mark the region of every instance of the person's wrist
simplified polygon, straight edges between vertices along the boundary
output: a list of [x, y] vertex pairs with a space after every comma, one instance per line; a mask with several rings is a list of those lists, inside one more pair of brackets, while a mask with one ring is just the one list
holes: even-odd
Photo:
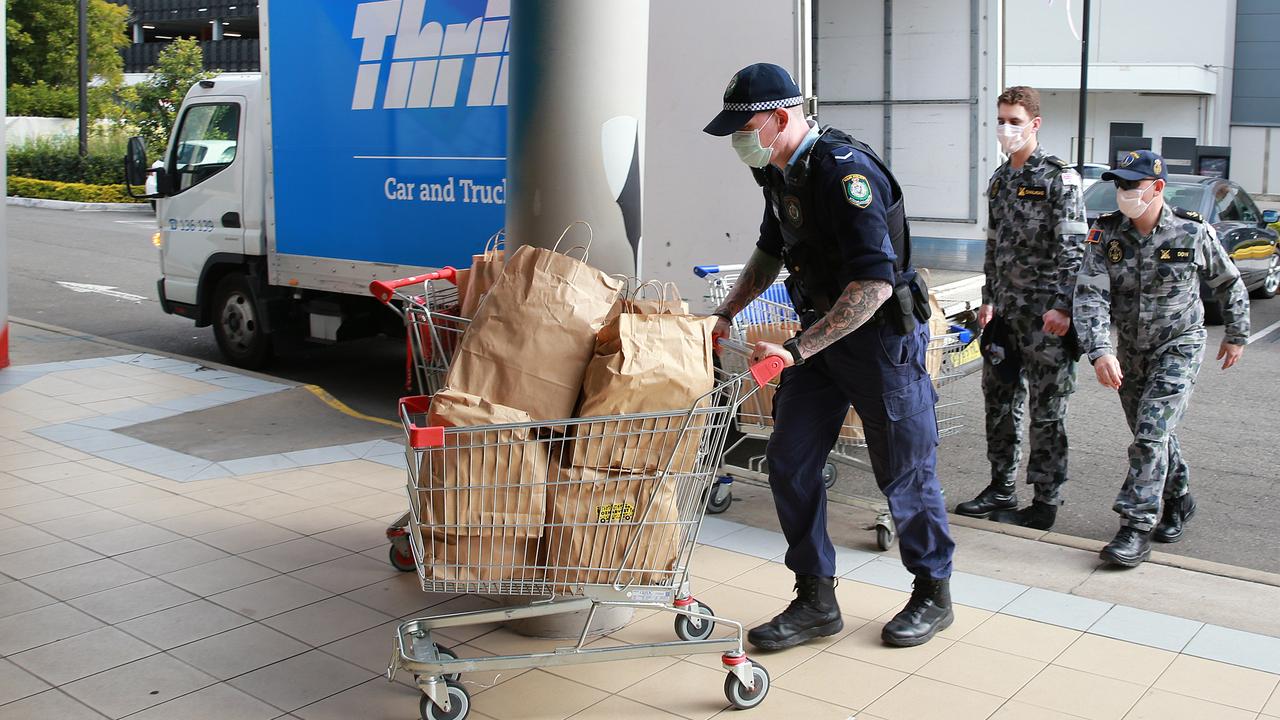
[[804, 363], [805, 359], [800, 350], [799, 345], [800, 338], [797, 336], [787, 340], [783, 344], [783, 348], [790, 353], [796, 365], [800, 365]]

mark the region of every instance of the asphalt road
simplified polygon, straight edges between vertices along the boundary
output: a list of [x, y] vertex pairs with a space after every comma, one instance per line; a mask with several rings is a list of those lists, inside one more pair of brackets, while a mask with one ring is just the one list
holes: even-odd
[[[210, 328], [194, 329], [189, 321], [163, 314], [156, 301], [157, 253], [151, 243], [152, 219], [145, 215], [51, 211], [10, 206], [7, 218], [11, 314], [158, 350], [216, 361], [220, 359]], [[1210, 329], [1210, 352], [1179, 434], [1200, 508], [1183, 542], [1159, 549], [1280, 574], [1280, 476], [1275, 429], [1280, 420], [1280, 328], [1250, 345], [1239, 367], [1224, 372], [1210, 361], [1221, 337], [1221, 329]], [[1079, 389], [1072, 401], [1067, 425], [1071, 444], [1071, 479], [1055, 531], [1106, 541], [1115, 533], [1118, 518], [1110, 509], [1127, 464], [1125, 452], [1129, 437], [1115, 393], [1098, 385], [1087, 363], [1079, 369]], [[403, 349], [396, 342], [375, 340], [288, 352], [268, 372], [291, 380], [318, 384], [361, 412], [391, 418], [404, 381]], [[940, 474], [951, 506], [973, 495], [989, 481], [982, 427], [982, 397], [976, 375], [944, 387], [944, 397], [963, 418], [963, 430], [943, 440], [939, 453]], [[870, 475], [850, 469], [841, 472], [838, 488], [848, 494], [876, 496]], [[1280, 298], [1254, 303], [1252, 315], [1255, 334], [1280, 321]], [[70, 290], [58, 282], [105, 286], [140, 299]], [[1030, 491], [1019, 489], [1023, 503], [1030, 501]]]
[[[11, 206], [7, 208], [8, 251], [10, 271], [9, 307], [12, 316], [44, 322], [147, 348], [224, 363], [210, 328], [195, 328], [190, 320], [163, 313], [157, 300], [158, 252], [151, 242], [155, 220], [150, 214], [60, 211]], [[284, 349], [267, 373], [294, 381], [318, 384], [360, 412], [379, 417], [396, 418], [395, 401], [403, 393], [405, 372], [403, 346], [381, 338], [329, 346], [310, 345]], [[111, 287], [105, 292], [139, 296], [135, 298], [66, 288], [58, 283]]]

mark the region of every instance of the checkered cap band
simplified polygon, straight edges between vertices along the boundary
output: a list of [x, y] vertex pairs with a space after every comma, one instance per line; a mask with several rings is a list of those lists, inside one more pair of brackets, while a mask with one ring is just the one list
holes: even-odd
[[789, 98], [767, 101], [748, 103], [733, 103], [725, 102], [723, 106], [723, 111], [748, 111], [755, 112], [793, 106], [801, 104], [803, 100], [802, 95]]

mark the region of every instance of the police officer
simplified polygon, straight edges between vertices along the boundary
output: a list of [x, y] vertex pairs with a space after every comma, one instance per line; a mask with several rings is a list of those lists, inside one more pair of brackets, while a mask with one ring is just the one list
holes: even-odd
[[[1099, 216], [1089, 233], [1074, 300], [1074, 323], [1101, 385], [1117, 390], [1134, 439], [1128, 450], [1129, 470], [1113, 509], [1121, 516], [1121, 529], [1100, 554], [1103, 561], [1129, 568], [1138, 565], [1150, 556], [1150, 541], [1177, 542], [1197, 507], [1188, 489], [1189, 470], [1182, 456], [1175, 430], [1186, 409], [1203, 357], [1206, 339], [1200, 290], [1202, 281], [1220, 302], [1226, 323], [1225, 336], [1217, 355], [1226, 370], [1240, 359], [1249, 336], [1249, 309], [1245, 286], [1212, 227], [1197, 213], [1167, 206], [1162, 195], [1167, 175], [1162, 158], [1149, 150], [1129, 152], [1116, 168], [1103, 174], [1101, 179], [1115, 181], [1118, 211]], [[1110, 331], [1114, 323], [1119, 347], [1111, 346]]]
[[[991, 468], [991, 483], [976, 498], [955, 507], [959, 514], [1045, 530], [1053, 526], [1067, 474], [1068, 442], [1065, 427], [1068, 400], [1075, 387], [1074, 333], [1070, 332], [1073, 294], [1087, 228], [1079, 173], [1038, 145], [1037, 133], [1041, 123], [1038, 91], [1028, 86], [1007, 88], [997, 99], [999, 142], [1009, 158], [992, 176], [988, 190], [989, 218], [984, 270], [986, 278], [978, 321], [984, 328], [984, 346], [997, 345], [1000, 354], [985, 353], [982, 381], [985, 402], [987, 453]], [[1019, 463], [1021, 423], [1024, 405], [1030, 417], [1027, 482], [1035, 487], [1033, 503], [1016, 511], [1015, 478]]]
[[769, 478], [781, 526], [790, 546], [784, 561], [796, 575], [796, 599], [773, 620], [749, 631], [750, 643], [764, 649], [780, 649], [841, 631], [843, 623], [835, 595], [835, 552], [827, 530], [826, 493], [820, 473], [852, 403], [863, 422], [873, 471], [896, 523], [903, 562], [916, 578], [910, 601], [883, 629], [882, 641], [897, 646], [921, 645], [954, 621], [949, 589], [954, 547], [935, 470], [938, 438], [934, 407], [937, 397], [924, 365], [928, 341], [927, 294], [909, 261], [909, 242], [900, 186], [871, 148], [838, 130], [819, 128], [803, 116], [801, 92], [783, 67], [758, 63], [735, 73], [723, 96], [723, 110], [704, 130], [712, 136], [732, 136], [732, 146], [763, 188], [765, 206], [758, 245], [729, 296], [715, 312], [721, 319], [716, 332], [727, 333], [729, 321], [773, 282], [784, 265], [789, 270], [788, 291], [802, 318], [803, 331], [783, 344], [757, 343], [753, 359], [778, 355], [786, 366], [773, 405], [774, 426], [767, 448]]

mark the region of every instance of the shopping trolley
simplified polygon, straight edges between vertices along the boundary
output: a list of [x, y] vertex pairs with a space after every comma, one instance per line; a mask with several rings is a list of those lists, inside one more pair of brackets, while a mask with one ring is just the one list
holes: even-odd
[[[717, 370], [715, 387], [684, 410], [468, 427], [431, 427], [427, 419], [433, 399], [421, 395], [400, 401], [408, 464], [409, 537], [423, 591], [525, 597], [525, 605], [422, 617], [398, 625], [388, 679], [401, 669], [411, 672], [423, 694], [419, 708], [423, 720], [461, 719], [470, 711], [470, 699], [459, 674], [719, 651], [727, 673], [723, 691], [734, 708], [749, 709], [762, 703], [771, 683], [767, 671], [744, 654], [745, 626], [717, 615], [689, 593], [689, 566], [705, 511], [705, 495], [714, 479], [730, 425], [739, 404], [783, 369], [778, 357], [737, 372]], [[461, 659], [433, 633], [453, 627], [575, 613], [587, 614], [576, 643], [547, 652]], [[676, 640], [611, 647], [585, 647], [597, 612], [610, 608], [646, 609], [672, 613]], [[626, 469], [576, 468], [577, 463], [616, 457], [621, 451]], [[744, 344], [725, 341], [732, 356], [745, 358], [749, 350]], [[717, 624], [734, 628], [735, 633], [713, 639]]]
[[[708, 496], [708, 512], [715, 514], [726, 511], [732, 502], [732, 484], [736, 478], [767, 483], [768, 475], [765, 455], [757, 453], [747, 456], [745, 464], [732, 464], [729, 456], [750, 441], [768, 438], [773, 428], [772, 401], [777, 386], [773, 383], [744, 401], [737, 415], [737, 426], [742, 435], [727, 449], [719, 476]], [[851, 409], [822, 472], [829, 497], [845, 504], [876, 513], [875, 523], [866, 529], [875, 530], [877, 546], [884, 551], [891, 548], [896, 538], [896, 530], [886, 502], [881, 498], [865, 498], [833, 490], [839, 474], [833, 458], [870, 472], [870, 463], [862, 457], [867, 442], [856, 414]], [[961, 405], [944, 387], [976, 366], [967, 364], [965, 351], [972, 340], [971, 331], [957, 326], [932, 338], [926, 352], [926, 363], [939, 394], [936, 408], [939, 437], [951, 436], [962, 429]], [[731, 323], [731, 336], [749, 346], [760, 340], [781, 344], [801, 329], [800, 317], [793, 308], [785, 287], [787, 272], [783, 270], [773, 284], [738, 314]], [[694, 268], [695, 274], [709, 281], [708, 301], [715, 307], [725, 300], [740, 275], [743, 265], [701, 265]], [[729, 370], [740, 369], [743, 358], [729, 353], [720, 359]]]
[[[435, 272], [391, 281], [375, 281], [370, 284], [371, 294], [401, 316], [405, 324], [406, 346], [406, 383], [410, 392], [415, 386], [417, 394], [430, 395], [441, 389], [455, 350], [469, 321], [459, 316], [459, 295], [456, 269], [447, 266]], [[390, 542], [389, 559], [392, 566], [403, 572], [411, 572], [416, 569], [408, 538], [409, 512], [387, 527], [386, 534]]]

